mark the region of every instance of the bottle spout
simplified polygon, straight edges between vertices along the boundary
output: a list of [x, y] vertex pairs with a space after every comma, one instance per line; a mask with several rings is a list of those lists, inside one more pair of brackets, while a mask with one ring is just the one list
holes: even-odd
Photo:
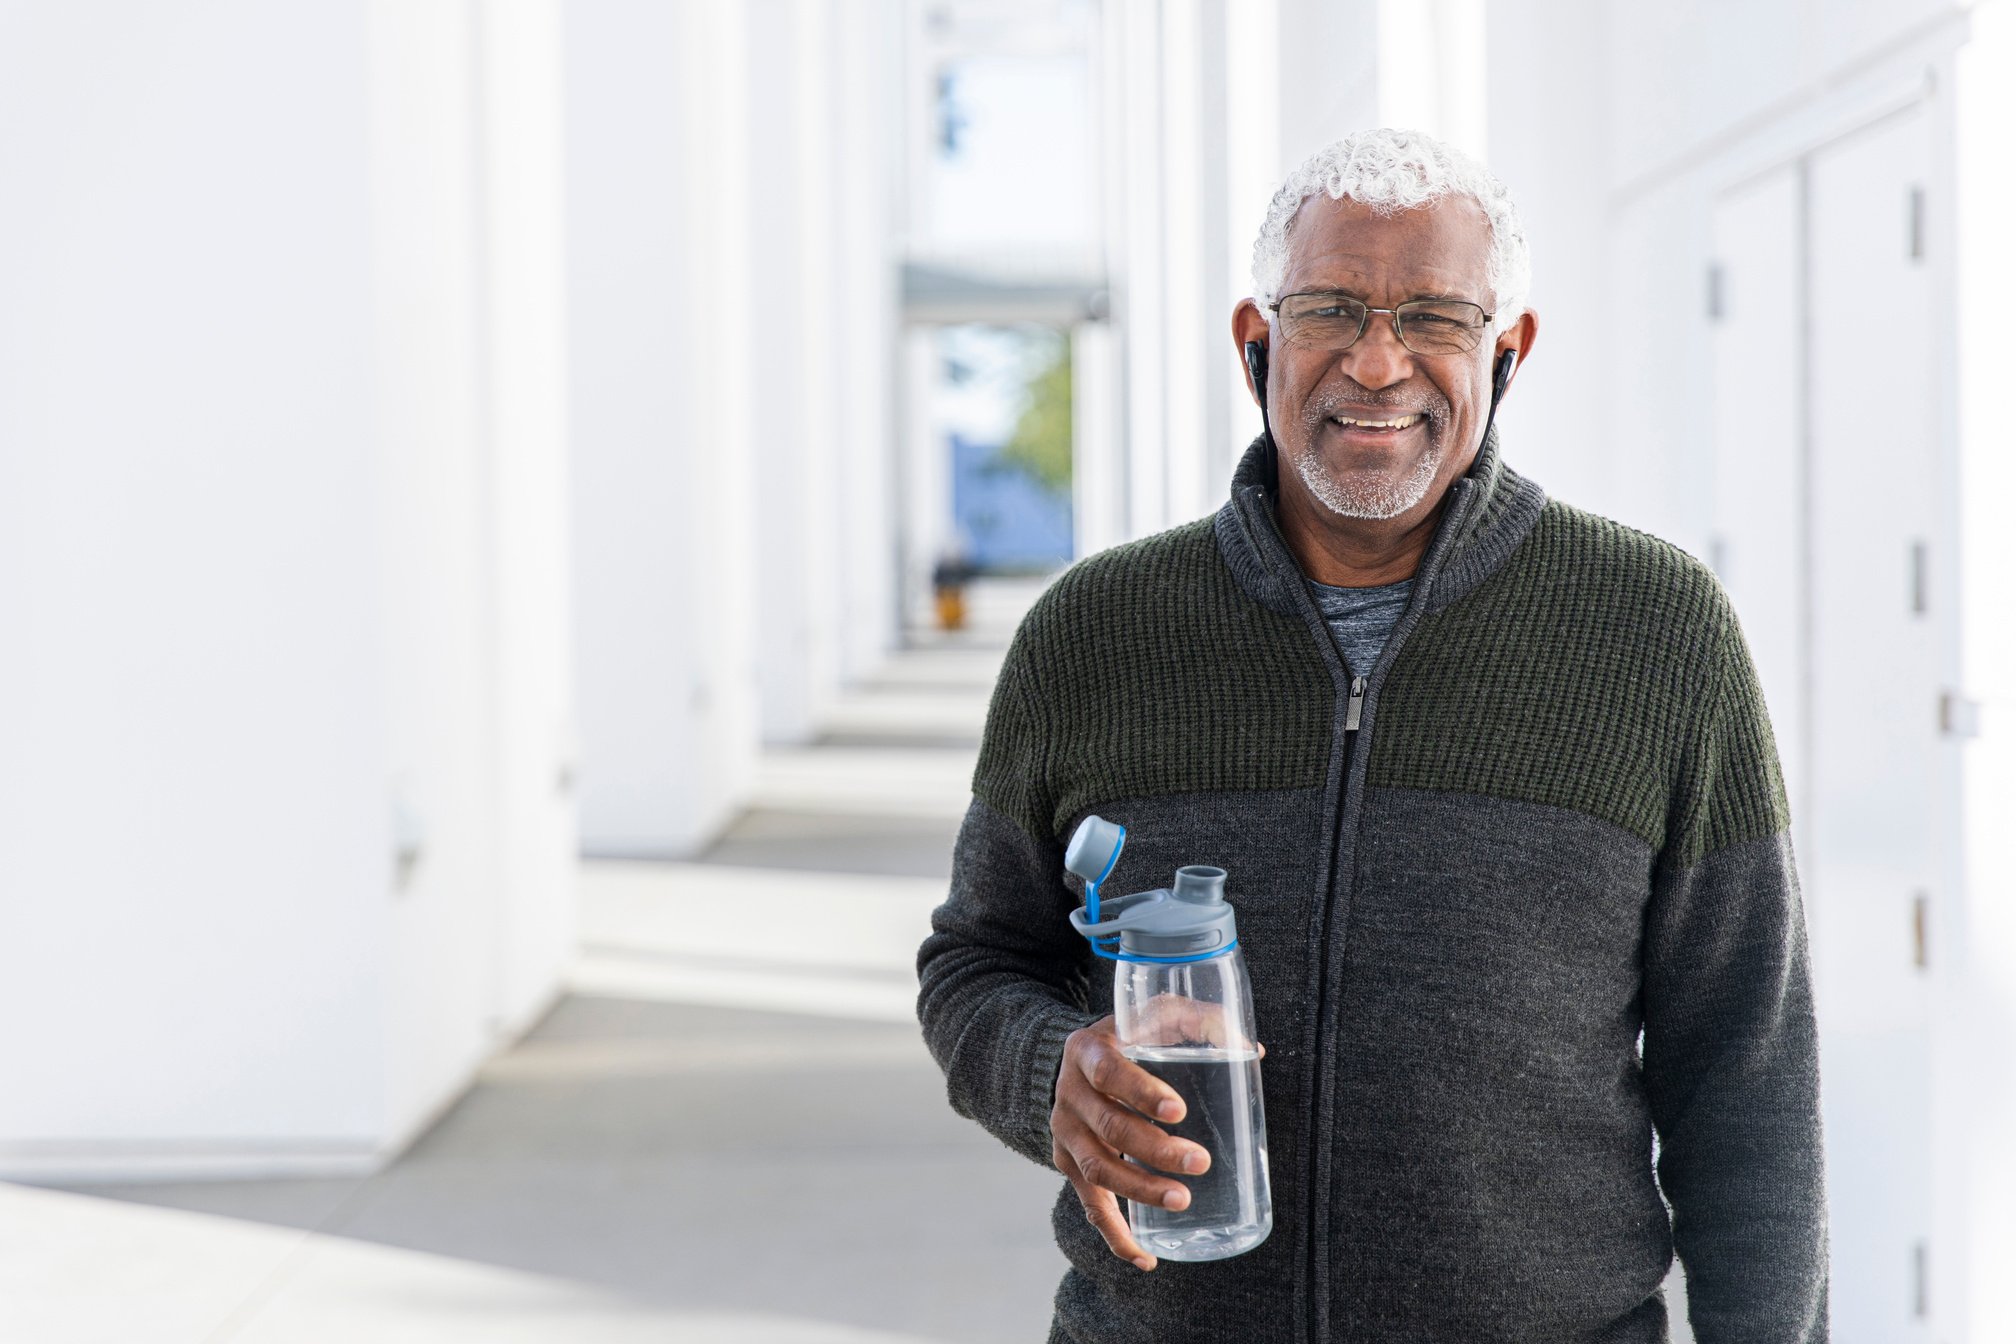
[[1191, 865], [1177, 869], [1172, 895], [1178, 901], [1207, 905], [1225, 903], [1226, 870], [1214, 866]]

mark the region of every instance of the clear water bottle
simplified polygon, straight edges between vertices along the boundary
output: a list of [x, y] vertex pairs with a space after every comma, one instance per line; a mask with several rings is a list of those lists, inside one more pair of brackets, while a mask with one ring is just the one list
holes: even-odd
[[1183, 1118], [1161, 1127], [1206, 1149], [1212, 1161], [1201, 1176], [1156, 1171], [1187, 1186], [1192, 1197], [1182, 1211], [1128, 1201], [1132, 1234], [1153, 1255], [1177, 1261], [1216, 1260], [1248, 1251], [1268, 1237], [1272, 1224], [1258, 1046], [1253, 1030], [1250, 980], [1238, 945], [1234, 911], [1225, 898], [1226, 871], [1217, 867], [1189, 866], [1177, 869], [1173, 887], [1102, 900], [1098, 887], [1112, 871], [1125, 840], [1125, 829], [1093, 815], [1080, 824], [1066, 852], [1066, 868], [1086, 880], [1086, 906], [1070, 912], [1073, 925], [1101, 956], [1114, 960], [1115, 1029], [1124, 1054], [1174, 1089], [1185, 1105]]

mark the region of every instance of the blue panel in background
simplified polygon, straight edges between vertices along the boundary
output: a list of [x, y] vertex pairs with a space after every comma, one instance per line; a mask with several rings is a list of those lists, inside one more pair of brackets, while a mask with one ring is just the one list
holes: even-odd
[[969, 560], [981, 571], [1050, 570], [1070, 562], [1072, 555], [1072, 514], [1069, 496], [1051, 491], [1019, 466], [998, 462], [996, 445], [976, 443], [954, 433], [949, 437], [953, 461], [953, 512], [958, 531], [970, 544]]

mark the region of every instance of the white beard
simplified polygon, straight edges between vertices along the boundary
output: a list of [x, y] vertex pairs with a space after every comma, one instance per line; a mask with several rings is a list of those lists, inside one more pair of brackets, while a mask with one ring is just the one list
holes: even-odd
[[1396, 517], [1419, 504], [1433, 484], [1442, 458], [1439, 444], [1432, 441], [1408, 474], [1396, 481], [1379, 474], [1361, 474], [1343, 480], [1327, 472], [1314, 445], [1295, 457], [1294, 464], [1298, 475], [1314, 497], [1333, 513], [1346, 518], [1380, 520]]

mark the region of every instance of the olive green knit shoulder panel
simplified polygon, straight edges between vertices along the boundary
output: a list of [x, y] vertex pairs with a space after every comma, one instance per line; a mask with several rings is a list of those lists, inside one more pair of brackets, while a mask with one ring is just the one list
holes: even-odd
[[1031, 840], [1044, 836], [1048, 829], [1049, 806], [1043, 758], [1046, 746], [1028, 673], [1027, 624], [1016, 635], [994, 685], [972, 786], [972, 793], [1015, 823]]
[[[1210, 517], [1090, 556], [1064, 573], [1035, 604], [1018, 632], [1009, 663], [1029, 695], [998, 727], [991, 720], [974, 789], [996, 809], [1056, 834], [1080, 811], [1107, 799], [1218, 790], [1264, 790], [1321, 786], [1329, 759], [1337, 689], [1307, 625], [1264, 608], [1240, 592], [1219, 551]], [[1040, 785], [1025, 777], [1039, 770]]]
[[1396, 657], [1380, 695], [1367, 777], [1373, 786], [1463, 791], [1575, 809], [1611, 822], [1645, 839], [1669, 863], [1690, 864], [1707, 852], [1785, 828], [1788, 812], [1761, 696], [1733, 611], [1713, 571], [1669, 542], [1551, 499], [1525, 540], [1504, 566], [1450, 606], [1421, 619]]
[[1790, 811], [1773, 731], [1760, 684], [1746, 643], [1732, 611], [1726, 624], [1719, 662], [1721, 680], [1707, 716], [1695, 733], [1683, 758], [1680, 811], [1664, 862], [1684, 869], [1707, 855], [1739, 843], [1789, 829]]

